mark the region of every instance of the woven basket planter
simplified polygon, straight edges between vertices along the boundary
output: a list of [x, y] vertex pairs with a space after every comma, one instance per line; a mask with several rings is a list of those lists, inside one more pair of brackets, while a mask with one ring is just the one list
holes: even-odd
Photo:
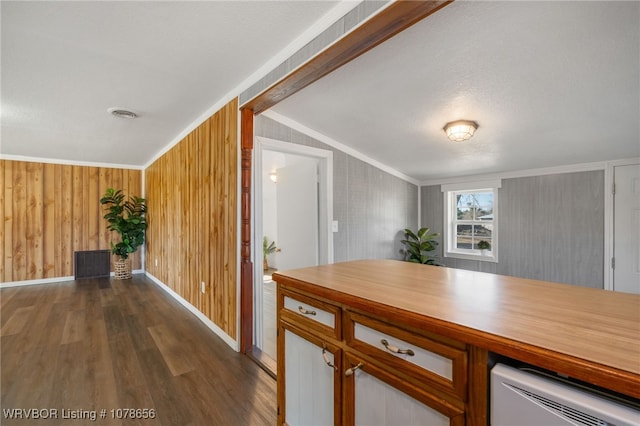
[[130, 259], [123, 259], [119, 257], [114, 261], [114, 267], [115, 279], [120, 280], [132, 279]]

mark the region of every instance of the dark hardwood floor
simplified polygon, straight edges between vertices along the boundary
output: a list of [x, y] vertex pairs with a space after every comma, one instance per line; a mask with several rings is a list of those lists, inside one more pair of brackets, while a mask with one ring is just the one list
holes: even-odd
[[[144, 276], [135, 274], [132, 280], [95, 279], [0, 289], [0, 384], [2, 413], [0, 420], [1, 425], [136, 425], [276, 425], [276, 381], [247, 357], [235, 352], [182, 306]], [[142, 417], [156, 414], [154, 419], [121, 418], [125, 416]], [[51, 418], [24, 419], [27, 415]], [[9, 419], [10, 415], [22, 415], [22, 419]], [[140, 411], [119, 411], [119, 409], [136, 409]], [[93, 410], [98, 419], [91, 420]]]

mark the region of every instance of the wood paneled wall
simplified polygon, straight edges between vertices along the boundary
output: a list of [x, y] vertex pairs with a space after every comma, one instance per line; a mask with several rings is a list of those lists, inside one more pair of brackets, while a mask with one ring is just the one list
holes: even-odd
[[[74, 276], [73, 251], [103, 249], [109, 249], [112, 236], [106, 228], [107, 224], [103, 217], [103, 212], [99, 200], [108, 187], [121, 188], [126, 194], [141, 195], [141, 170], [135, 170], [0, 160], [0, 203], [3, 207], [4, 220], [0, 221], [0, 234], [2, 242], [0, 246], [0, 282], [8, 282]], [[141, 269], [140, 251], [133, 256], [133, 269]]]
[[[237, 228], [238, 212], [237, 208], [238, 140], [238, 104], [236, 98], [203, 123], [168, 152], [152, 164], [145, 172], [149, 227], [146, 250], [146, 270], [173, 290], [203, 313], [233, 339], [237, 339]], [[205, 293], [201, 293], [201, 282], [205, 282]]]

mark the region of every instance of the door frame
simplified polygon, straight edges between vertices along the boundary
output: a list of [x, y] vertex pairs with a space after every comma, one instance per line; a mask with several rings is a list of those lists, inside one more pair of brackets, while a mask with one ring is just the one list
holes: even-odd
[[636, 165], [640, 164], [640, 157], [607, 162], [605, 169], [604, 189], [605, 187], [604, 232], [604, 289], [614, 291], [614, 269], [612, 266], [612, 261], [614, 254], [614, 195], [613, 188], [615, 180], [615, 168], [621, 166]]
[[[251, 202], [254, 207], [251, 212], [252, 234], [252, 240], [256, 242], [253, 246], [253, 311], [262, 306], [262, 292], [256, 291], [256, 284], [263, 281], [263, 252], [262, 248], [263, 218], [263, 194], [261, 177], [263, 173], [262, 164], [263, 151], [271, 151], [311, 158], [318, 160], [319, 169], [318, 216], [319, 227], [318, 231], [319, 245], [318, 260], [320, 264], [329, 264], [334, 262], [334, 250], [332, 226], [333, 220], [333, 155], [332, 151], [282, 141], [259, 136], [256, 136], [254, 146], [255, 161], [253, 163], [252, 198]], [[255, 327], [252, 338], [258, 346], [262, 347], [263, 340], [262, 331], [262, 316], [254, 316]]]

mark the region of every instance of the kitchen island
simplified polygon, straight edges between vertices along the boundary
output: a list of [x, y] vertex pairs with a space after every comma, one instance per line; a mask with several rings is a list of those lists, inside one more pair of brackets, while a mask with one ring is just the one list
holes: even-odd
[[[495, 354], [555, 372], [635, 398], [640, 398], [640, 296], [562, 284], [390, 260], [364, 260], [279, 272], [272, 277], [278, 284], [278, 386], [279, 423], [296, 424], [295, 417], [304, 416], [306, 399], [313, 399], [314, 419], [324, 414], [335, 424], [353, 424], [357, 412], [379, 416], [389, 401], [427, 419], [430, 424], [487, 424], [488, 385], [488, 357]], [[314, 388], [307, 397], [306, 386]], [[323, 368], [328, 376], [320, 378]]]

